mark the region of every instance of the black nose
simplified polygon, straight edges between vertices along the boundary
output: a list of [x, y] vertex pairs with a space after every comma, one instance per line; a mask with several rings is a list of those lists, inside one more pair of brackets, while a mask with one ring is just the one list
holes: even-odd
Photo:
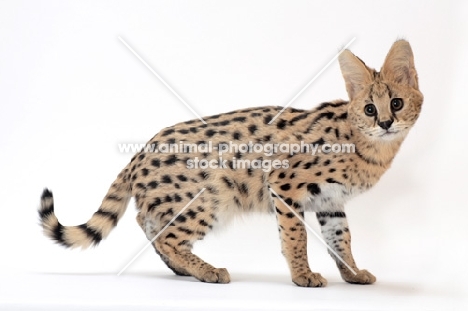
[[390, 128], [393, 122], [393, 119], [389, 119], [391, 120], [383, 121], [378, 121], [378, 124], [382, 129], [387, 130]]

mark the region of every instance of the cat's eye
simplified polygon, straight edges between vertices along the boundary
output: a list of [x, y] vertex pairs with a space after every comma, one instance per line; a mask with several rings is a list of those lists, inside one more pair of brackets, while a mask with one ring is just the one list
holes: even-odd
[[402, 109], [404, 104], [402, 99], [400, 98], [393, 98], [391, 101], [391, 109], [394, 111], [398, 111]]
[[364, 107], [364, 111], [367, 116], [374, 116], [378, 113], [377, 112], [376, 108], [374, 104], [368, 104]]

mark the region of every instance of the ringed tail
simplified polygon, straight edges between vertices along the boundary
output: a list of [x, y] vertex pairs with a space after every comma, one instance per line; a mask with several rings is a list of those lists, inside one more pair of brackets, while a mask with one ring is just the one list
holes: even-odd
[[75, 248], [80, 247], [85, 249], [91, 246], [96, 246], [100, 241], [108, 236], [110, 232], [117, 224], [123, 215], [126, 209], [131, 196], [130, 186], [127, 182], [127, 169], [124, 169], [113, 183], [98, 210], [86, 223], [76, 226], [63, 226], [58, 220], [54, 212], [54, 204], [52, 192], [48, 189], [44, 189], [41, 198], [41, 203], [38, 211], [44, 234], [59, 244], [68, 248]]

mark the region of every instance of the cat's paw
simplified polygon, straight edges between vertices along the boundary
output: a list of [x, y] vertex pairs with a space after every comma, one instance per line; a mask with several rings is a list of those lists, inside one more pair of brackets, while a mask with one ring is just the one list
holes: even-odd
[[314, 273], [310, 271], [309, 272], [301, 274], [295, 277], [294, 277], [292, 281], [297, 285], [303, 287], [323, 287], [327, 285], [327, 280], [324, 278], [318, 273]]
[[344, 279], [346, 282], [354, 284], [371, 284], [375, 282], [376, 282], [376, 277], [372, 274], [366, 270], [359, 270], [356, 275], [347, 275]]
[[218, 283], [225, 284], [230, 282], [230, 276], [228, 271], [224, 268], [217, 268], [207, 271], [202, 275], [200, 279], [202, 282], [213, 283]]

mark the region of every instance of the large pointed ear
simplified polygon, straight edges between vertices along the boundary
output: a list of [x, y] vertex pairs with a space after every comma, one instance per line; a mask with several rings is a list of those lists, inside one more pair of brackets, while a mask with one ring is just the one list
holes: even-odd
[[381, 74], [384, 79], [399, 84], [404, 84], [418, 90], [418, 78], [414, 63], [413, 53], [410, 44], [405, 40], [397, 40], [392, 46], [386, 58], [381, 70]]
[[353, 53], [348, 50], [344, 50], [339, 57], [339, 62], [342, 74], [346, 83], [346, 87], [350, 100], [354, 98], [358, 92], [371, 83], [373, 79], [371, 75], [371, 72], [367, 66], [357, 57]]

